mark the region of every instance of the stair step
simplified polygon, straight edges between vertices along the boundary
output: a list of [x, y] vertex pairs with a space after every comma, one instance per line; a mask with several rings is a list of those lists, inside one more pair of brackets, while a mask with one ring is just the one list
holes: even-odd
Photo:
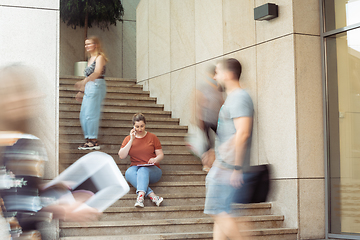
[[[171, 157], [178, 156], [176, 157], [182, 156], [189, 157], [193, 156], [189, 151], [185, 150], [173, 150], [169, 151], [167, 150], [163, 150], [164, 156], [165, 157]], [[60, 153], [64, 153], [79, 154], [82, 156], [88, 153], [93, 152], [92, 150], [87, 150], [69, 149], [61, 148], [60, 151]], [[116, 155], [116, 158], [113, 159], [116, 161], [118, 161], [119, 159], [117, 155], [120, 148], [120, 144], [118, 147], [118, 148], [107, 151], [106, 153], [110, 155]], [[124, 160], [120, 160], [120, 164], [121, 163], [127, 163], [126, 159], [122, 159]], [[189, 159], [184, 159], [184, 161], [189, 161]], [[199, 158], [194, 157], [193, 160], [194, 160]], [[181, 162], [181, 160], [175, 159], [179, 162]], [[75, 159], [71, 161], [73, 162], [77, 160]], [[163, 163], [165, 159], [164, 157], [164, 160], [160, 163]], [[168, 159], [171, 160], [173, 159]]]
[[[203, 207], [205, 200], [205, 194], [204, 192], [202, 193], [189, 193], [175, 194], [171, 194], [165, 193], [160, 196], [164, 198], [164, 201], [161, 206], [187, 206], [202, 205]], [[134, 192], [133, 194], [128, 193], [119, 200], [115, 202], [112, 206], [113, 207], [133, 207], [137, 196]], [[148, 197], [147, 199], [146, 197], [145, 202], [144, 201], [145, 206], [153, 206], [153, 204]]]
[[[171, 118], [151, 117], [146, 117], [146, 123], [148, 124], [161, 125], [173, 124], [178, 125], [181, 119], [177, 118]], [[132, 118], [128, 118], [121, 115], [117, 116], [103, 116], [107, 113], [103, 113], [103, 115], [101, 122], [108, 121], [116, 121], [121, 124], [126, 124], [130, 126], [132, 126]], [[60, 119], [63, 120], [71, 121], [75, 121], [79, 122], [79, 112], [69, 112], [63, 113], [65, 112], [60, 112]], [[64, 132], [67, 134], [69, 133]], [[68, 115], [71, 114], [73, 115]]]
[[[107, 77], [105, 77], [106, 82], [107, 81], [124, 82], [129, 82], [136, 83], [137, 81], [136, 79], [126, 78]], [[82, 76], [75, 76], [63, 75], [65, 76], [60, 76], [60, 83], [63, 80], [74, 80], [76, 82], [84, 79], [86, 77]]]
[[[183, 141], [162, 141], [161, 144], [163, 146], [186, 146], [186, 143]], [[66, 142], [61, 139], [60, 138], [60, 143], [67, 143], [72, 144], [72, 143], [76, 144], [80, 144], [84, 142], [84, 140], [82, 139], [75, 139], [71, 138], [73, 139], [69, 139]], [[113, 144], [113, 142], [106, 139], [100, 144], [105, 145], [109, 145]]]
[[[135, 113], [147, 111], [161, 112], [163, 109], [163, 107], [157, 105], [153, 107], [149, 107], [138, 105], [140, 106], [121, 106], [109, 105], [105, 105], [102, 110], [102, 112], [115, 112], [127, 110]], [[74, 111], [79, 113], [81, 108], [81, 104], [79, 103], [74, 103], [76, 104], [71, 104], [61, 105], [63, 111], [70, 111], [74, 112]]]
[[[151, 102], [156, 103], [157, 99], [153, 97], [139, 95], [131, 94], [133, 95], [116, 94], [112, 94], [110, 95], [106, 95], [105, 100], [116, 101], [125, 101], [130, 100], [133, 102]], [[60, 99], [70, 99], [74, 101], [76, 93], [76, 92], [65, 91], [61, 91], [59, 95], [60, 95]]]
[[[142, 90], [142, 85], [137, 85], [137, 87], [128, 87], [124, 86], [118, 87], [107, 87], [106, 92], [106, 94], [113, 93], [122, 94], [127, 93], [145, 95], [149, 95], [150, 93], [151, 92]], [[67, 91], [75, 93], [76, 93], [80, 90], [76, 89], [73, 85], [64, 85], [60, 84], [59, 89], [59, 91]]]
[[[162, 205], [159, 207], [155, 206], [152, 202], [148, 201], [144, 203], [145, 207], [143, 208], [139, 208], [133, 207], [136, 199], [135, 197], [132, 201], [132, 206], [126, 207], [109, 207], [103, 214], [100, 219], [100, 221], [119, 221], [125, 219], [133, 220], [150, 219], [164, 219], [193, 218], [207, 218], [208, 216], [203, 213], [204, 209], [204, 205], [200, 205], [168, 206]], [[169, 200], [168, 199], [164, 199], [164, 203]]]
[[[123, 141], [125, 137], [124, 138], [110, 139], [114, 141], [110, 141], [108, 138], [103, 139], [99, 138], [99, 143], [102, 151], [105, 152], [109, 152], [114, 150], [119, 151], [120, 148]], [[185, 142], [183, 141], [161, 141], [160, 139], [163, 151], [187, 151], [188, 149]], [[68, 150], [73, 149], [77, 149], [78, 146], [83, 144], [84, 143], [84, 139], [76, 138], [78, 139], [71, 139], [61, 140], [60, 143], [60, 149]]]
[[[148, 219], [136, 220], [114, 221], [104, 221], [92, 222], [86, 223], [86, 229], [81, 229], [81, 224], [75, 223], [69, 223], [61, 222], [60, 225], [62, 229], [61, 236], [90, 236], [103, 235], [108, 234], [108, 235], [114, 234], [114, 235], [145, 234], [155, 234], [161, 232], [171, 233], [182, 232], [186, 229], [186, 231], [192, 232], [201, 231], [210, 231], [212, 228], [212, 218], [188, 218], [186, 219]], [[111, 228], [111, 234], [110, 233]]]
[[[151, 123], [147, 123], [145, 128], [151, 132], [150, 130], [157, 130], [161, 129], [161, 130], [165, 129], [178, 130], [188, 130], [187, 126], [173, 125], [156, 125]], [[129, 124], [125, 124], [117, 123], [114, 121], [103, 121], [100, 123], [100, 127], [107, 128], [105, 127], [118, 128], [124, 128], [129, 129], [128, 131], [129, 133], [133, 125]], [[81, 127], [80, 122], [78, 121], [70, 121], [62, 119], [60, 119], [59, 124], [60, 127]]]
[[[158, 126], [161, 127], [157, 129], [155, 128], [150, 128], [150, 132], [156, 135], [159, 139], [162, 145], [177, 145], [186, 146], [187, 143], [185, 138], [188, 133], [184, 132], [185, 128], [180, 127], [176, 129], [183, 131], [177, 132], [165, 131], [171, 129], [171, 127], [166, 127]], [[105, 132], [99, 132], [98, 139], [100, 145], [117, 145], [122, 143], [124, 139], [128, 136], [132, 127], [123, 127], [115, 129], [119, 131]], [[67, 126], [62, 126], [60, 129], [65, 131], [61, 131], [60, 138], [60, 143], [84, 143], [84, 137], [81, 129], [75, 130], [70, 134], [63, 134], [66, 132], [70, 133], [69, 126], [71, 126], [70, 123], [66, 123]], [[112, 127], [103, 127], [104, 130], [110, 130]], [[171, 142], [174, 144], [167, 144]], [[170, 124], [165, 126], [171, 126]]]
[[[174, 194], [165, 193], [160, 196], [164, 198], [164, 201], [160, 207], [167, 206], [192, 206], [199, 205], [203, 208], [205, 201], [205, 192], [185, 193], [172, 193]], [[236, 204], [235, 207], [239, 210], [239, 214], [242, 216], [271, 215], [271, 203], [259, 203], [257, 204]], [[128, 193], [120, 199], [113, 204], [112, 207], [133, 207], [136, 200], [137, 195], [134, 193]], [[149, 198], [146, 198], [144, 203], [146, 208], [153, 205]]]
[[[148, 212], [174, 211], [175, 208], [178, 211], [186, 211], [190, 210], [195, 211], [204, 209], [204, 203], [200, 204], [184, 205], [167, 205], [165, 204], [176, 199], [181, 199], [185, 201], [189, 199], [200, 199], [203, 203], [205, 200], [205, 192], [200, 193], [196, 192], [194, 193], [176, 193], [170, 194], [166, 193], [161, 195], [164, 199], [164, 201], [160, 207], [155, 207], [148, 197], [145, 200], [145, 208], [134, 208], [134, 204], [136, 199], [137, 194], [127, 194], [120, 199], [116, 202], [109, 208], [104, 212], [113, 212], [117, 211], [124, 212], [133, 212], [137, 213]], [[234, 204], [234, 208], [236, 208], [241, 216], [266, 216], [271, 214], [271, 203], [257, 203], [253, 204]], [[130, 200], [132, 204], [129, 206], [125, 206], [122, 202]]]
[[[105, 107], [102, 111], [103, 114], [108, 113], [118, 113], [124, 115], [124, 117], [128, 117], [129, 120], [131, 120], [134, 114], [140, 112], [138, 111], [126, 109], [106, 108]], [[169, 111], [164, 111], [146, 110], [142, 110], [141, 112], [147, 117], [148, 115], [152, 117], [171, 117], [171, 112]], [[64, 113], [69, 112], [77, 112], [79, 115], [80, 109], [75, 111], [68, 108], [66, 106], [60, 105], [59, 108], [59, 112], [63, 111]]]
[[[106, 81], [106, 85], [109, 86], [128, 86], [126, 87], [140, 86], [135, 83], [137, 82], [131, 81], [114, 81], [108, 80], [110, 81]], [[60, 85], [73, 85], [80, 80], [78, 79], [61, 79], [60, 81]]]
[[[164, 193], [170, 194], [175, 193], [196, 193], [201, 192], [205, 193], [205, 185], [204, 181], [186, 182], [165, 182], [160, 180], [160, 181], [154, 184], [150, 184], [149, 186], [156, 194], [161, 195]], [[136, 189], [130, 185], [130, 193], [135, 193]]]
[[[194, 156], [190, 155], [187, 156], [183, 154], [174, 154], [176, 153], [169, 154], [165, 153], [164, 155], [164, 159], [160, 162], [161, 168], [164, 168], [161, 166], [168, 165], [178, 165], [179, 168], [180, 166], [181, 165], [197, 165], [201, 166], [202, 165], [200, 159]], [[72, 150], [67, 152], [60, 149], [63, 152], [60, 152], [60, 162], [64, 164], [71, 164], [73, 163], [86, 154], [85, 152], [89, 152], [91, 151], [81, 150]], [[115, 161], [119, 166], [130, 166], [130, 157], [128, 157], [124, 159], [120, 159], [118, 155], [117, 150], [116, 153], [111, 153], [107, 152]], [[65, 156], [67, 156], [75, 157], [71, 159], [70, 158]], [[193, 171], [191, 170], [180, 170], [183, 171]]]
[[[164, 106], [163, 104], [157, 104], [153, 102], [134, 102], [131, 100], [126, 101], [122, 100], [114, 99], [105, 99], [103, 103], [105, 107], [109, 106], [113, 106], [121, 108], [132, 107], [140, 107], [144, 108], [145, 107], [151, 109], [156, 109], [156, 110], [160, 109], [162, 110]], [[60, 98], [59, 101], [60, 104], [65, 104], [68, 106], [79, 106], [82, 104], [78, 102], [73, 98]]]
[[[112, 143], [114, 145], [119, 146], [125, 138], [125, 137], [129, 135], [130, 130], [126, 129], [119, 131], [114, 132], [109, 130], [107, 133], [101, 132], [98, 137], [100, 145], [104, 144], [108, 144]], [[71, 143], [71, 141], [79, 141], [84, 142], [84, 138], [82, 130], [79, 128], [71, 132], [66, 128], [61, 128], [60, 143]], [[154, 133], [159, 139], [161, 143], [164, 141], [178, 141], [185, 142], [187, 133], [179, 133], [169, 132], [155, 131]]]
[[[110, 91], [107, 91], [105, 99], [106, 98], [117, 98], [121, 96], [122, 97], [136, 98], [143, 97], [149, 97], [149, 92], [142, 91], [136, 90], [128, 90], [118, 91], [114, 91], [108, 90]], [[78, 91], [68, 90], [66, 90], [62, 89], [61, 91], [60, 89], [59, 96], [62, 97], [75, 97]]]
[[[96, 239], [101, 240], [137, 240], [160, 239], [173, 239], [171, 240], [180, 239], [199, 239], [203, 240], [208, 239], [213, 239], [212, 231], [196, 232], [187, 232], [185, 231], [181, 233], [166, 233], [148, 234], [138, 235], [140, 234], [130, 235], [118, 235], [108, 236], [110, 235], [102, 236], [97, 236], [75, 237], [63, 237], [59, 240], [92, 240]], [[242, 234], [251, 237], [252, 240], [255, 240], [255, 236], [257, 240], [297, 240], [297, 229], [287, 228], [279, 228], [275, 229], [263, 229], [251, 230]]]
[[[145, 219], [116, 221], [108, 221], [88, 222], [85, 230], [81, 224], [73, 223], [67, 223], [63, 222], [59, 224], [62, 228], [62, 235], [67, 236], [75, 236], [79, 235], [82, 236], [86, 235], [88, 236], [101, 235], [107, 232], [111, 229], [111, 232], [117, 234], [126, 234], [124, 235], [141, 233], [148, 234], [155, 234], [160, 232], [175, 233], [181, 233], [185, 230], [189, 232], [206, 231], [211, 231], [213, 227], [213, 219], [209, 217], [197, 218], [193, 218], [178, 218], [174, 219], [168, 218], [165, 219], [161, 218], [146, 218], [146, 222]], [[247, 216], [247, 217], [238, 217], [238, 224], [244, 228], [254, 230], [246, 231], [250, 234], [256, 236], [256, 229], [264, 230], [268, 231], [268, 235], [273, 235], [276, 231], [273, 230], [278, 228], [279, 223], [284, 220], [283, 216]], [[296, 231], [289, 231], [290, 233], [294, 233]], [[140, 212], [145, 209], [139, 209]]]
[[[106, 81], [107, 90], [112, 89], [114, 90], [119, 89], [138, 89], [142, 90], [143, 88], [143, 86], [142, 85], [138, 85], [130, 82], [122, 82], [108, 81], [107, 83]], [[70, 89], [75, 91], [79, 90], [73, 85], [78, 81], [61, 81], [59, 85], [62, 87], [64, 87], [66, 89]]]

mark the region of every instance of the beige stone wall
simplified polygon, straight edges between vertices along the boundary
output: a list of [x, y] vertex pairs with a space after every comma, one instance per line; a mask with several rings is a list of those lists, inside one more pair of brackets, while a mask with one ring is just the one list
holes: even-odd
[[255, 117], [252, 164], [270, 163], [273, 167], [273, 190], [271, 197], [274, 212], [285, 215], [286, 226], [299, 228], [299, 239], [312, 239], [323, 238], [325, 234], [325, 214], [324, 165], [321, 60], [319, 7], [318, 1], [310, 0], [273, 0], [279, 7], [279, 17], [270, 21], [253, 21], [253, 8], [269, 2], [264, 0], [245, 0], [241, 1], [225, 0], [185, 0], [179, 1], [157, 0], [141, 0], [137, 8], [137, 80], [158, 99], [158, 103], [164, 104], [166, 110], [171, 110], [174, 117], [181, 118], [181, 125], [190, 125], [192, 119], [190, 111], [192, 92], [203, 77], [205, 67], [210, 63], [215, 63], [218, 59], [232, 57], [239, 59], [243, 67], [243, 73], [240, 80], [243, 86], [249, 90], [255, 104]]
[[[122, 0], [124, 12], [123, 22], [118, 22], [116, 26], [112, 26], [107, 30], [104, 31], [96, 27], [89, 28], [88, 32], [88, 36], [94, 35], [100, 37], [110, 61], [107, 64], [106, 76], [111, 77], [136, 78], [136, 27], [136, 8], [140, 0]], [[82, 28], [72, 29], [60, 20], [60, 76], [70, 75], [74, 75], [74, 63], [78, 61], [82, 61], [84, 57], [84, 29]]]
[[58, 119], [58, 89], [59, 73], [58, 64], [59, 50], [58, 46], [59, 38], [59, 0], [50, 1], [38, 0], [0, 0], [0, 66], [3, 66], [15, 63], [20, 63], [33, 69], [41, 92], [45, 95], [39, 108], [39, 116], [34, 122], [36, 135], [42, 140], [46, 147], [49, 158], [45, 171], [45, 178], [48, 179], [54, 178], [58, 173], [58, 128], [59, 124]]

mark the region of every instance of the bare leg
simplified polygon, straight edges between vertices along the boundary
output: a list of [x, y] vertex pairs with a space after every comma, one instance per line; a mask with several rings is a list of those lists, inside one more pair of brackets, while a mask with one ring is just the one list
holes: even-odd
[[213, 233], [213, 239], [216, 240], [227, 240], [227, 238], [225, 234], [224, 234], [219, 226], [216, 222], [214, 222]]
[[223, 240], [228, 238], [231, 240], [243, 240], [243, 239], [240, 233], [239, 228], [237, 224], [236, 218], [233, 217], [228, 214], [224, 213], [214, 216], [212, 216], [214, 220], [215, 224], [214, 225], [214, 240]]

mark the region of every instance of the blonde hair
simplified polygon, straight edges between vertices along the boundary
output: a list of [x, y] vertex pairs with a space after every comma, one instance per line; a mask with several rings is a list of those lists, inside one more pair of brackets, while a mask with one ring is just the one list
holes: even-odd
[[98, 37], [94, 36], [91, 36], [86, 39], [87, 40], [89, 40], [93, 42], [96, 46], [96, 50], [97, 54], [103, 56], [106, 62], [110, 61], [109, 60], [106, 55], [101, 43], [100, 39]]

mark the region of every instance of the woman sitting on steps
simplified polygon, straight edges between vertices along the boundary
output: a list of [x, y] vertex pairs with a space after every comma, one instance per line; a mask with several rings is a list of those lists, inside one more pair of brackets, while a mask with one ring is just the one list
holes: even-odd
[[136, 204], [135, 202], [135, 207], [144, 207], [144, 197], [149, 196], [152, 202], [159, 206], [163, 202], [163, 198], [156, 195], [151, 188], [148, 187], [149, 184], [158, 182], [162, 175], [159, 163], [163, 158], [164, 155], [162, 149], [161, 144], [157, 136], [145, 130], [146, 121], [144, 115], [140, 113], [134, 115], [132, 120], [133, 128], [130, 132], [130, 135], [125, 138], [118, 153], [120, 158], [123, 159], [130, 155], [131, 165], [127, 170], [125, 174], [126, 179], [132, 186], [136, 188], [136, 193], [138, 194]]

